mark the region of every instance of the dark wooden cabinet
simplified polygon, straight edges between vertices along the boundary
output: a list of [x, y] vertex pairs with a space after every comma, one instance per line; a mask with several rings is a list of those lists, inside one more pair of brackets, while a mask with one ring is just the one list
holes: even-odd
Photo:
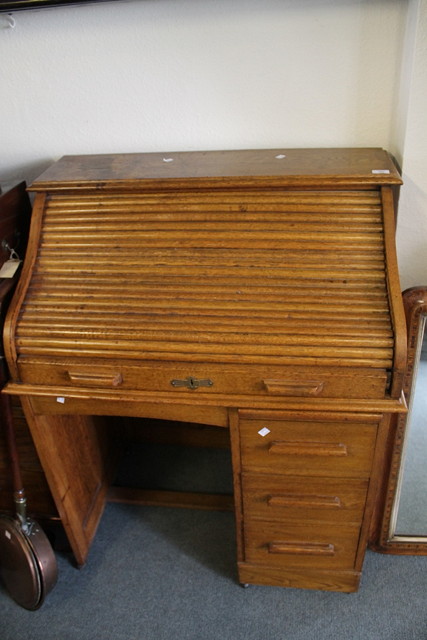
[[[8, 414], [3, 409], [3, 403], [10, 402], [14, 425], [23, 483], [26, 491], [29, 513], [38, 518], [57, 519], [57, 512], [24, 415], [19, 398], [2, 396], [0, 400], [0, 511], [13, 513], [15, 509], [11, 468], [9, 456], [2, 423]], [[24, 258], [26, 249], [31, 211], [31, 206], [25, 183], [21, 183], [0, 196], [0, 267], [8, 260], [13, 249], [20, 258]], [[11, 298], [19, 277], [19, 271], [12, 277], [0, 278], [0, 323], [2, 328]], [[3, 348], [1, 346], [0, 386], [4, 386], [8, 379], [8, 373], [3, 353]]]
[[27, 262], [5, 328], [6, 351], [13, 380], [7, 387], [8, 393], [20, 396], [59, 512], [78, 563], [84, 563], [108, 493], [110, 445], [96, 416], [131, 416], [213, 425], [229, 430], [232, 450], [239, 578], [242, 582], [351, 591], [358, 587], [372, 511], [376, 501], [391, 415], [403, 411], [401, 388], [405, 359], [405, 329], [394, 243], [396, 204], [401, 179], [389, 155], [381, 149], [308, 149], [64, 157], [31, 185], [36, 194]]

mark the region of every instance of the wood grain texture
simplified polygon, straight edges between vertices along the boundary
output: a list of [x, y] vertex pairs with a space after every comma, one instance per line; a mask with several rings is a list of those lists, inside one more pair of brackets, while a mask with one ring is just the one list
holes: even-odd
[[[52, 196], [46, 203], [36, 263], [16, 328], [14, 345], [20, 357], [80, 356], [105, 360], [121, 359], [248, 364], [369, 367], [380, 373], [392, 367], [394, 340], [390, 321], [379, 191], [365, 192], [314, 192], [299, 194], [292, 191], [271, 196], [271, 192], [206, 194], [190, 192], [165, 201], [162, 193], [134, 195], [128, 199], [124, 216], [120, 199], [96, 196], [77, 203], [73, 196]], [[120, 296], [120, 307], [113, 303]]]
[[[400, 395], [405, 342], [394, 244], [395, 202], [401, 179], [389, 155], [381, 149], [266, 150], [64, 157], [33, 184], [37, 196], [29, 259], [7, 323], [6, 341], [13, 379], [6, 392], [24, 397], [32, 431], [77, 559], [85, 560], [106, 498], [105, 459], [92, 415], [123, 415], [230, 427], [239, 574], [240, 581], [352, 591], [357, 588], [378, 481], [374, 464], [380, 467], [389, 423], [382, 415], [406, 411]], [[82, 467], [93, 455], [95, 468], [88, 475]], [[61, 448], [67, 446], [73, 450], [61, 460]], [[272, 433], [264, 438], [258, 432], [265, 427]], [[90, 441], [82, 453], [86, 430]], [[85, 481], [73, 478], [77, 469]]]
[[401, 299], [401, 293], [394, 235], [394, 229], [391, 212], [393, 211], [393, 190], [389, 187], [382, 190], [384, 217], [385, 249], [388, 257], [387, 280], [390, 302], [390, 311], [393, 324], [395, 328], [395, 347], [394, 352], [393, 375], [390, 392], [392, 397], [399, 397], [402, 391], [403, 380], [407, 359], [406, 322], [403, 307], [400, 303]]
[[292, 588], [299, 588], [329, 591], [339, 591], [349, 593], [357, 591], [360, 582], [361, 574], [354, 570], [325, 570], [317, 568], [302, 567], [287, 567], [285, 571], [280, 567], [247, 562], [239, 562], [238, 566], [239, 570], [239, 578], [242, 584], [258, 584], [270, 586], [278, 586]]
[[[32, 184], [32, 189], [44, 191], [48, 189], [101, 190], [120, 189], [126, 191], [155, 186], [160, 179], [166, 188], [182, 188], [196, 183], [206, 188], [212, 188], [213, 183], [228, 186], [239, 178], [241, 185], [247, 189], [263, 183], [269, 187], [292, 183], [305, 187], [312, 184], [352, 184], [362, 188], [368, 184], [401, 184], [401, 179], [389, 155], [380, 148], [366, 148], [354, 149], [336, 148], [332, 149], [282, 149], [231, 151], [172, 152], [141, 154], [125, 154], [81, 156], [66, 156], [50, 168]], [[371, 173], [378, 170], [390, 173]], [[285, 154], [286, 158], [276, 158]]]
[[338, 527], [341, 522], [349, 522], [358, 523], [362, 518], [365, 506], [368, 484], [368, 480], [364, 479], [323, 478], [311, 475], [300, 477], [272, 474], [266, 475], [254, 473], [244, 473], [242, 480], [243, 492], [246, 514], [248, 518], [275, 521], [304, 521], [308, 523], [314, 523], [317, 527], [321, 521], [335, 522]]
[[111, 482], [115, 467], [114, 454], [117, 450], [110, 446], [108, 431], [99, 419], [86, 416], [69, 416], [41, 417], [34, 414], [29, 398], [22, 398], [23, 408], [62, 523], [64, 527], [78, 565], [83, 565], [86, 561], [88, 549], [95, 533], [104, 508], [108, 488]]
[[324, 523], [320, 526], [308, 528], [305, 522], [295, 523], [275, 523], [267, 521], [256, 521], [249, 520], [245, 526], [246, 556], [247, 561], [277, 567], [301, 567], [331, 569], [352, 570], [358, 545], [360, 526], [343, 524], [339, 527], [334, 524]]
[[[369, 477], [376, 436], [376, 424], [346, 423], [332, 421], [318, 422], [290, 419], [286, 421], [262, 419], [256, 420], [240, 420], [242, 466], [243, 470], [271, 473], [281, 473], [291, 475], [307, 475], [307, 469], [312, 474], [317, 476]], [[268, 435], [260, 435], [261, 429], [269, 429]], [[278, 448], [278, 453], [273, 452]], [[335, 418], [339, 420], [339, 415]]]
[[[58, 519], [58, 515], [26, 421], [18, 397], [12, 397], [9, 404], [4, 395], [0, 400], [0, 511], [15, 514], [16, 507], [13, 497], [14, 492], [10, 456], [3, 426], [13, 429], [16, 442], [16, 451], [22, 483], [27, 501], [27, 513], [34, 518], [52, 521]], [[0, 196], [0, 266], [9, 259], [13, 249], [22, 261], [25, 257], [31, 213], [31, 204], [26, 189], [26, 184], [22, 182]], [[13, 278], [0, 278], [0, 325], [2, 325], [13, 294], [21, 273], [18, 269]], [[2, 345], [0, 351], [0, 385], [2, 388], [9, 377], [5, 364]]]

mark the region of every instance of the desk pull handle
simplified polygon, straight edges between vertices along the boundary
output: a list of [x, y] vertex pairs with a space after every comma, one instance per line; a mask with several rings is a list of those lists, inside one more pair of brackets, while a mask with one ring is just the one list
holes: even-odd
[[269, 444], [268, 451], [271, 454], [288, 455], [321, 456], [347, 456], [348, 454], [347, 446], [342, 443], [303, 442], [293, 441], [273, 441]]
[[271, 507], [296, 507], [329, 508], [341, 508], [342, 504], [340, 498], [337, 496], [311, 495], [300, 494], [281, 494], [279, 495], [271, 495], [267, 497], [267, 504]]
[[294, 542], [270, 542], [268, 545], [268, 553], [273, 554], [290, 554], [299, 555], [322, 556], [331, 556], [335, 555], [335, 548], [333, 544], [327, 543]]
[[264, 379], [263, 383], [267, 391], [270, 395], [287, 396], [301, 396], [303, 397], [318, 396], [322, 393], [324, 385], [324, 381], [294, 381], [296, 380], [289, 381], [270, 379]]
[[81, 384], [87, 384], [95, 386], [104, 386], [115, 387], [120, 386], [123, 382], [123, 377], [121, 373], [112, 374], [88, 373], [82, 373], [69, 371], [68, 373], [69, 379], [73, 382]]

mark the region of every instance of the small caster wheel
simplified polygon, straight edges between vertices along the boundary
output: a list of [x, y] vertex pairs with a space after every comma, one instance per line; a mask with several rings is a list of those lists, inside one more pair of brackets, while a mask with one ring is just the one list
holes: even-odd
[[250, 586], [249, 583], [240, 583], [240, 586], [245, 589], [249, 587]]

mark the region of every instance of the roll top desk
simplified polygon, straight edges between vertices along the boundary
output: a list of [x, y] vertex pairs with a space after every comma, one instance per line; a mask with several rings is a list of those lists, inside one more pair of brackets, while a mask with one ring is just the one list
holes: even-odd
[[405, 331], [394, 243], [396, 205], [401, 179], [389, 155], [381, 149], [307, 149], [78, 156], [63, 157], [31, 185], [36, 193], [27, 259], [5, 326], [5, 348], [12, 379], [5, 391], [20, 396], [55, 502], [77, 562], [84, 564], [105, 503], [108, 487], [108, 446], [97, 416], [136, 416], [206, 424], [229, 429], [233, 467], [239, 582], [348, 591], [357, 590], [381, 475], [392, 416], [405, 410], [400, 396], [405, 359]]

